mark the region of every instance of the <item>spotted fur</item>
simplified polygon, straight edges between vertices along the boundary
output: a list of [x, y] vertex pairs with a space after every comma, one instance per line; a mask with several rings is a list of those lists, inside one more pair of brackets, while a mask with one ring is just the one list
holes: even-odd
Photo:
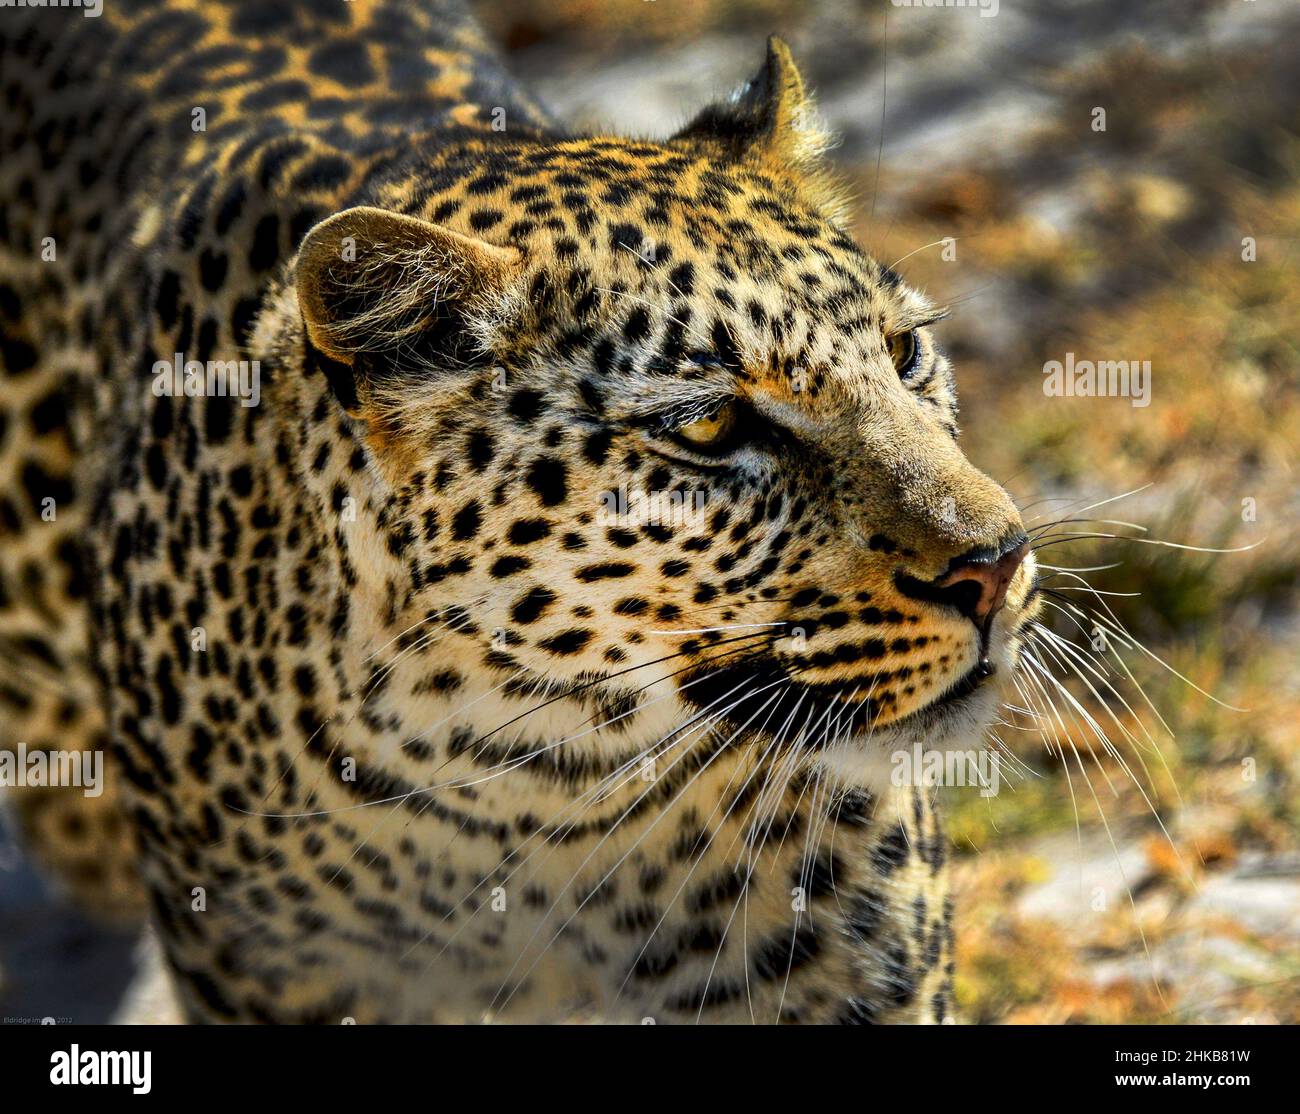
[[[26, 790], [18, 802], [41, 847], [89, 902], [130, 906], [145, 895], [184, 1014], [198, 1021], [604, 1020], [846, 1022], [943, 1021], [952, 1017], [952, 907], [946, 892], [945, 839], [928, 791], [891, 784], [889, 755], [900, 747], [971, 745], [997, 705], [989, 675], [1014, 663], [1017, 630], [1034, 608], [1032, 559], [1016, 570], [1001, 611], [974, 623], [967, 567], [999, 559], [1024, 538], [1011, 500], [960, 454], [951, 370], [928, 330], [935, 309], [849, 237], [811, 102], [785, 46], [775, 39], [756, 79], [664, 142], [569, 135], [510, 80], [457, 3], [439, 2], [115, 2], [95, 21], [43, 9], [0, 12], [7, 110], [0, 122], [0, 317], [4, 374], [0, 509], [0, 720], [6, 745], [110, 747], [112, 786], [99, 802]], [[156, 368], [183, 360], [259, 361], [261, 399], [169, 396]], [[699, 516], [655, 522], [608, 514], [621, 492], [670, 493]], [[727, 414], [735, 436], [702, 451], [686, 436]]]

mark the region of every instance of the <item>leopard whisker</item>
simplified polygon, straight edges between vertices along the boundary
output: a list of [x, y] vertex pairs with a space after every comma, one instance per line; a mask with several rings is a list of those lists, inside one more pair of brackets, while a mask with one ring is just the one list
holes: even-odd
[[[799, 884], [805, 894], [832, 811], [821, 803], [830, 798], [830, 775], [827, 765], [818, 763], [812, 801], [809, 808], [809, 822], [800, 869]], [[836, 741], [848, 737], [853, 710], [851, 706], [862, 689], [858, 685], [845, 700], [845, 705], [823, 729], [819, 745], [822, 749], [829, 744], [833, 732]], [[801, 918], [805, 907], [812, 923], [812, 905], [806, 903], [796, 909], [782, 990], [773, 1018], [773, 1023], [779, 1022], [789, 987]], [[779, 857], [785, 836], [774, 857]], [[872, 692], [877, 682], [872, 680]]]
[[[633, 959], [615, 995], [614, 1002], [620, 998], [637, 965], [646, 953], [658, 931], [666, 921], [681, 894], [689, 883], [703, 857], [702, 853], [693, 857], [693, 862], [679, 886], [670, 897], [663, 912], [648, 934], [641, 948]], [[719, 821], [718, 832], [723, 828], [743, 797], [747, 787], [763, 768], [763, 760], [777, 742], [773, 736], [753, 765]], [[779, 703], [780, 692], [777, 692], [742, 725], [741, 732], [768, 706], [772, 708], [756, 732], [761, 738]], [[708, 824], [726, 798], [727, 791], [739, 770], [739, 765], [718, 797], [718, 801], [703, 826], [707, 830]], [[703, 850], [707, 850], [712, 844], [717, 832], [710, 830]]]
[[[1099, 607], [1105, 611], [1106, 619], [1099, 611], [1092, 613], [1098, 624], [1124, 645], [1135, 648], [1154, 661], [1167, 671], [1192, 689], [1226, 710], [1245, 713], [1250, 710], [1229, 704], [1200, 687], [1147, 647], [1127, 630], [1104, 599], [1098, 597]], [[1084, 584], [1088, 583], [1077, 577]]]
[[[1119, 850], [1103, 806], [1085, 769], [1077, 747], [1071, 738], [1070, 745], [1076, 764], [1088, 787], [1112, 850], [1114, 860], [1129, 901], [1132, 919], [1141, 939], [1154, 986], [1161, 1001], [1165, 1002], [1163, 990], [1155, 973], [1154, 963], [1149, 944], [1138, 913], [1132, 887], [1125, 872]], [[1068, 699], [1073, 700], [1072, 694], [1047, 670], [1043, 674], [1053, 683], [1058, 691]]]
[[[748, 856], [748, 867], [751, 871], [754, 867], [755, 849], [754, 837], [758, 827], [762, 827], [762, 818], [766, 815], [769, 798], [773, 801], [773, 818], [780, 796], [789, 782], [783, 780], [778, 790], [777, 783], [786, 765], [787, 757], [796, 751], [798, 743], [798, 735], [782, 752], [765, 778], [751, 810], [754, 819], [748, 823], [745, 833], [745, 841], [740, 852], [740, 857]], [[784, 739], [808, 694], [806, 690], [801, 693], [781, 729], [781, 737]], [[767, 823], [770, 830], [771, 817]], [[764, 833], [763, 842], [767, 839]]]
[[1084, 538], [1123, 541], [1185, 551], [1217, 555], [1234, 554], [1250, 551], [1266, 543], [1268, 538], [1241, 546], [1224, 548], [1199, 546], [1160, 539], [1147, 538], [1096, 531], [1073, 531], [1055, 536], [1052, 540], [1034, 544], [1035, 551], [1054, 545], [1062, 544]]
[[1041, 588], [1043, 592], [1048, 595], [1056, 596], [1063, 592], [1072, 591], [1083, 591], [1100, 596], [1119, 598], [1141, 598], [1142, 592], [1119, 592], [1096, 589], [1090, 586], [1086, 587], [1071, 585], [1064, 585], [1051, 588]]
[[[250, 816], [272, 817], [282, 819], [301, 819], [357, 810], [375, 805], [386, 804], [404, 800], [410, 797], [448, 788], [459, 788], [478, 783], [477, 781], [463, 782], [454, 780], [423, 787], [390, 797], [344, 806], [334, 809], [309, 811], [294, 813], [271, 813], [237, 809], [232, 806], [227, 807]], [[480, 737], [476, 742], [481, 743], [492, 735], [513, 724], [525, 716], [553, 703], [557, 700], [567, 698], [572, 693], [567, 693], [562, 696], [551, 699], [524, 712]], [[678, 657], [687, 656], [682, 653], [676, 653], [621, 671], [616, 676]], [[522, 760], [511, 760], [508, 767], [512, 769], [533, 756], [529, 755]], [[443, 769], [450, 759], [446, 759], [437, 769]], [[749, 635], [745, 638], [756, 638], [760, 636]], [[546, 750], [555, 744], [550, 744]]]
[[[502, 776], [548, 752], [557, 749], [564, 744], [592, 734], [613, 723], [637, 713], [644, 707], [662, 700], [673, 698], [682, 690], [698, 682], [690, 681], [637, 708], [630, 709], [582, 731], [553, 742], [548, 743], [543, 747], [484, 771], [485, 776], [464, 784], [475, 785]], [[740, 647], [706, 660], [715, 661], [725, 658], [754, 652], [762, 643]], [[641, 691], [697, 666], [693, 663], [666, 678], [661, 678], [644, 687]], [[446, 786], [460, 788], [459, 784]], [[485, 742], [486, 737], [479, 742]]]
[[[848, 706], [861, 690], [861, 686], [857, 686], [845, 701], [846, 707], [839, 708], [829, 703], [815, 722], [802, 731], [796, 741], [796, 745], [792, 754], [792, 760], [801, 757], [799, 743], [806, 740], [808, 733], [820, 729], [819, 741], [822, 745], [826, 741], [833, 726], [839, 722], [846, 713], [851, 716], [854, 709]], [[785, 839], [788, 834], [788, 830], [783, 834], [773, 857], [773, 868], [784, 846]], [[815, 768], [818, 778], [824, 768], [823, 764], [817, 763]], [[794, 807], [797, 808], [807, 787], [806, 782]], [[815, 750], [821, 751], [820, 744]]]
[[[582, 797], [567, 802], [549, 818], [543, 828], [550, 826], [554, 830], [517, 863], [499, 883], [503, 886], [508, 885], [517, 874], [540, 852], [547, 849], [553, 839], [563, 830], [558, 823], [560, 816], [573, 811], [573, 817], [567, 826], [572, 827], [591, 806], [592, 791], [588, 790]], [[630, 771], [648, 753], [673, 735], [679, 736], [660, 754], [665, 754], [679, 746], [695, 729], [682, 733], [680, 726], [639, 754], [632, 756], [621, 769]], [[482, 906], [477, 905], [426, 964], [426, 970], [449, 949], [463, 930], [467, 927]], [[450, 908], [439, 923], [443, 924], [473, 897], [476, 892], [496, 876], [490, 873], [485, 876]], [[404, 959], [429, 939], [437, 925], [425, 932], [403, 955]], [[557, 845], [550, 847], [546, 858], [539, 866], [543, 866], [558, 849]], [[624, 817], [620, 817], [607, 835], [612, 833]], [[676, 765], [678, 760], [674, 760], [669, 769]], [[536, 874], [535, 870], [529, 877], [530, 881]], [[629, 779], [636, 775], [630, 772]], [[504, 859], [500, 866], [506, 865]]]
[[[764, 788], [770, 783], [774, 776], [774, 766], [765, 762], [767, 755], [784, 744], [786, 733], [794, 715], [793, 710], [780, 729], [774, 734], [763, 755], [756, 764], [751, 778], [762, 770]], [[742, 904], [748, 909], [749, 884], [755, 869], [752, 848], [751, 853], [743, 871], [743, 884], [721, 933], [724, 942]], [[739, 824], [730, 844], [722, 850], [724, 856], [744, 834], [748, 840], [748, 834], [752, 829], [751, 817], [755, 815], [762, 789], [747, 811], [745, 821]], [[747, 916], [742, 938], [742, 952], [746, 982], [747, 1005], [752, 1023], [756, 1021], [749, 982], [749, 967], [747, 945]], [[721, 957], [721, 943], [709, 970], [701, 996], [702, 1002], [696, 1016], [697, 1025], [703, 1010], [703, 1001]], [[732, 869], [740, 874], [740, 856]], [[777, 766], [782, 761], [778, 757]]]
[[[375, 687], [379, 682], [373, 675], [362, 686], [363, 691], [360, 699], [341, 725], [344, 729], [352, 723], [369, 697], [376, 691]], [[312, 733], [304, 743], [300, 753], [306, 753], [316, 738], [344, 713], [341, 707], [337, 712], [326, 718]], [[325, 775], [325, 771], [331, 766], [338, 748], [337, 741], [331, 747], [329, 752], [321, 766], [316, 778], [308, 792], [308, 799], [319, 787]], [[245, 831], [248, 823], [254, 816], [273, 816], [277, 814], [263, 813], [245, 810], [233, 836], [222, 841], [223, 844], [228, 843], [229, 839], [237, 837], [240, 833]], [[261, 798], [264, 805], [269, 800], [271, 796], [283, 783], [289, 771], [290, 767], [286, 765]], [[412, 630], [429, 620], [429, 615], [406, 630]], [[405, 651], [398, 656], [390, 666], [388, 671], [395, 667], [397, 661], [401, 659]], [[264, 862], [271, 858], [269, 854], [258, 861]], [[287, 815], [276, 817], [282, 819], [293, 818]], [[370, 660], [376, 655], [372, 654], [364, 660]], [[395, 640], [390, 640], [385, 646], [389, 645]], [[419, 646], [419, 639], [415, 645]]]
[[1084, 513], [1130, 497], [1150, 489], [1154, 484], [1150, 482], [1125, 492], [1099, 500], [1084, 506], [1077, 506], [1085, 500], [1067, 496], [1050, 496], [1041, 501], [1065, 501], [1068, 505], [1063, 509], [1070, 510], [1076, 510], [1080, 513]]
[[[1061, 686], [1068, 699], [1077, 705], [1091, 728], [1101, 738], [1106, 749], [1118, 763], [1137, 789], [1159, 827], [1185, 874], [1190, 878], [1190, 873], [1177, 846], [1158, 811], [1143, 786], [1117, 748], [1107, 737], [1093, 717]], [[1057, 655], [1056, 660], [1080, 678], [1098, 703], [1105, 707], [1105, 703], [1097, 691], [1078, 666]], [[1112, 720], [1131, 742], [1153, 791], [1155, 787], [1140, 751], [1138, 741], [1108, 708]], [[1063, 649], [1069, 647], [1068, 643], [1043, 627], [1042, 633], [1057, 642]], [[1051, 649], [1049, 644], [1039, 643], [1044, 650]]]
[[[762, 772], [765, 786], [773, 777], [772, 768], [767, 763], [767, 755], [785, 743], [785, 734], [797, 713], [803, 699], [802, 694], [779, 729], [771, 735], [771, 739], [755, 763], [753, 769], [746, 778], [740, 794], [736, 796], [723, 819], [724, 823], [740, 801], [745, 788]], [[753, 862], [749, 862], [745, 868], [745, 882], [732, 907], [732, 912], [723, 929], [723, 940], [731, 928], [732, 924], [736, 917], [736, 911], [740, 909], [741, 901], [745, 899], [749, 892], [749, 880], [753, 875]], [[737, 825], [736, 833], [723, 852], [724, 858], [744, 833], [749, 831], [750, 826], [749, 819], [757, 809], [759, 797], [755, 797], [750, 803], [749, 809], [746, 813], [746, 822]], [[672, 908], [672, 904], [689, 882], [690, 878], [694, 873], [693, 865], [685, 879], [677, 890], [662, 917], [655, 926], [655, 933], [662, 925]], [[637, 963], [650, 945], [651, 940], [647, 939], [646, 943], [637, 955], [624, 978], [619, 989], [620, 994], [627, 985], [628, 979], [632, 978], [632, 973], [636, 968]], [[746, 949], [745, 975], [746, 993], [749, 1002], [750, 1020], [754, 1020], [754, 1011], [753, 1000], [749, 993], [749, 974], [748, 949]], [[719, 947], [719, 953], [714, 958], [714, 964], [710, 969], [710, 981], [721, 953]], [[767, 718], [763, 720], [763, 727], [760, 731], [766, 731], [768, 722], [771, 718], [772, 712], [768, 712]], [[732, 870], [740, 871], [740, 858], [738, 858]], [[712, 845], [712, 832], [706, 843], [706, 849]], [[705, 982], [705, 991], [707, 994], [708, 981]], [[785, 680], [789, 684], [788, 676]], [[779, 705], [774, 705], [775, 710]], [[653, 932], [650, 937], [653, 939]]]
[[[579, 693], [600, 684], [604, 684], [618, 677], [627, 675], [640, 669], [670, 661], [676, 658], [688, 656], [684, 650], [636, 665], [609, 675], [604, 675], [595, 679], [566, 690], [541, 704], [532, 707], [474, 741], [479, 746], [475, 756], [481, 755], [486, 748], [487, 742], [496, 732], [515, 724], [532, 714], [561, 700], [570, 699]], [[738, 648], [735, 652], [745, 650], [756, 649], [763, 644], [761, 640], [767, 636], [755, 635], [738, 636], [717, 642], [710, 649], [730, 644], [749, 641], [752, 645]], [[633, 696], [657, 684], [695, 668], [693, 663], [633, 691]], [[432, 771], [436, 773], [447, 766], [453, 760], [451, 755]], [[526, 757], [527, 761], [559, 744], [553, 744]], [[522, 764], [522, 761], [512, 760], [509, 769], [513, 769]], [[545, 680], [539, 677], [532, 683], [538, 688]], [[429, 732], [425, 731], [414, 737], [418, 739]], [[632, 714], [638, 710], [634, 708], [625, 714]], [[707, 660], [718, 660], [718, 658], [708, 658]], [[493, 766], [488, 772], [498, 768]], [[509, 678], [505, 684], [511, 683]], [[674, 695], [670, 692], [666, 696]], [[604, 725], [597, 725], [596, 729]]]
[[[570, 800], [548, 818], [537, 830], [544, 831], [548, 828], [553, 830], [511, 870], [501, 884], [507, 884], [540, 852], [545, 849], [562, 830], [559, 825], [560, 818], [573, 811], [573, 818], [566, 823], [569, 828], [593, 805], [602, 783], [597, 783], [576, 798]], [[633, 755], [608, 776], [612, 779], [622, 773], [628, 774], [621, 784], [626, 785], [636, 774], [636, 767], [658, 747], [677, 736], [664, 750], [653, 754], [657, 758], [678, 747], [691, 732], [680, 734], [706, 715], [710, 709], [706, 708], [686, 723], [676, 727], [670, 732]], [[444, 923], [490, 879], [489, 875], [483, 878], [451, 908], [440, 923]], [[403, 959], [427, 940], [432, 933], [432, 928], [404, 954]], [[438, 955], [443, 954], [462, 929], [458, 928]], [[556, 847], [551, 848], [541, 867], [555, 853]], [[723, 670], [719, 670], [709, 676], [720, 674]], [[725, 700], [728, 693], [718, 699]], [[474, 916], [472, 912], [466, 923]]]
[[1069, 516], [1038, 525], [1028, 531], [1031, 541], [1044, 536], [1049, 530], [1078, 523], [1087, 523], [1129, 528], [1144, 533], [1148, 533], [1148, 528], [1140, 524], [1121, 520], [1080, 516]]
[[[368, 662], [378, 655], [389, 646], [422, 625], [430, 622], [438, 617], [439, 611], [430, 611], [425, 616], [393, 636], [361, 660]], [[488, 595], [483, 595], [463, 606], [467, 607], [476, 606], [488, 599]]]
[[[813, 793], [810, 801], [808, 827], [799, 869], [799, 888], [807, 894], [809, 880], [824, 829], [824, 825], [818, 823], [823, 791], [827, 789], [828, 774], [825, 766], [818, 763], [814, 777]], [[796, 908], [791, 930], [790, 945], [786, 960], [786, 969], [781, 991], [772, 1019], [773, 1025], [779, 1022], [788, 991], [799, 935], [799, 928], [804, 912], [808, 912], [810, 925], [812, 921], [812, 906], [806, 902], [802, 902]], [[806, 784], [795, 803], [796, 810], [803, 799]]]
[[[1124, 708], [1142, 729], [1152, 747], [1158, 752], [1155, 739], [1141, 718], [1119, 691], [1099, 669], [1108, 669], [1104, 658], [1094, 654], [1089, 660], [1082, 647], [1061, 637], [1042, 624], [1035, 622], [1034, 628], [1041, 636], [1059, 644], [1065, 650], [1085, 662], [1098, 678], [1103, 680], [1112, 694], [1120, 701]], [[1087, 632], [1078, 618], [1067, 609], [1051, 599], [1044, 601], [1075, 624], [1080, 633], [1087, 637]]]
[[[654, 266], [655, 260], [649, 257], [643, 255], [633, 247], [619, 240], [618, 246], [626, 250], [647, 266]], [[676, 283], [672, 281], [671, 277], [665, 274], [663, 277], [668, 286], [673, 290], [676, 295], [684, 300], [688, 300], [687, 295], [683, 293]]]
[[[656, 816], [631, 845], [610, 868], [545, 944], [542, 950], [525, 971], [522, 977], [526, 979], [545, 953], [591, 898], [661, 821], [672, 812], [673, 806], [683, 798], [687, 791], [726, 750], [725, 746], [717, 749], [686, 782], [679, 791], [673, 801]], [[592, 859], [630, 813], [632, 805], [602, 837], [583, 860], [565, 885], [557, 894], [550, 907], [525, 945], [525, 951], [537, 937], [558, 905], [559, 900], [579, 876], [582, 870]], [[500, 990], [489, 1005], [489, 1009], [493, 1008], [508, 984], [519, 964], [517, 960], [508, 972]], [[730, 707], [734, 709], [753, 696], [754, 692], [747, 692]], [[747, 678], [732, 689], [727, 695], [748, 684]], [[501, 1004], [503, 1009], [514, 993], [513, 989]], [[713, 723], [721, 718], [722, 714], [713, 717]], [[781, 677], [773, 686], [785, 679]], [[682, 761], [684, 754], [675, 761]]]
[[[990, 730], [987, 734], [992, 741], [997, 752], [1009, 765], [1008, 773], [1015, 779], [1025, 780], [1029, 777], [1043, 778], [1041, 774], [1030, 766], [994, 731]], [[1003, 721], [998, 725], [1019, 729], [1017, 725]]]
[[[709, 649], [733, 642], [739, 642], [752, 637], [755, 641], [749, 646], [740, 647], [725, 654], [706, 657], [700, 660], [707, 662], [714, 662], [735, 654], [756, 654], [766, 649], [771, 645], [771, 641], [763, 641], [767, 636], [751, 635], [710, 644]], [[627, 693], [625, 698], [630, 700], [658, 684], [662, 684], [684, 673], [688, 673], [698, 667], [694, 662], [662, 677], [658, 678]], [[691, 686], [716, 674], [709, 675], [689, 681], [668, 693], [669, 697]], [[657, 697], [653, 700], [637, 707], [644, 708], [656, 702], [661, 698]], [[594, 713], [590, 718], [587, 722], [596, 717]]]
[[1122, 566], [1122, 562], [1116, 562], [1104, 565], [1085, 567], [1068, 567], [1051, 565], [1039, 562], [1038, 569], [1056, 573], [1078, 573], [1102, 571], [1108, 571]]
[[[1116, 666], [1123, 671], [1163, 729], [1172, 737], [1174, 733], [1139, 681], [1133, 674], [1123, 657], [1111, 642], [1118, 641], [1123, 648], [1129, 648], [1127, 629], [1120, 624], [1123, 635], [1119, 635], [1103, 623], [1101, 613], [1095, 609], [1086, 611], [1069, 599], [1062, 599], [1060, 604], [1079, 619], [1092, 622], [1097, 630], [1107, 637], [1107, 644]], [[1093, 587], [1080, 577], [1073, 578], [1079, 580], [1082, 590], [1091, 591]], [[1098, 601], [1104, 603], [1099, 594]]]

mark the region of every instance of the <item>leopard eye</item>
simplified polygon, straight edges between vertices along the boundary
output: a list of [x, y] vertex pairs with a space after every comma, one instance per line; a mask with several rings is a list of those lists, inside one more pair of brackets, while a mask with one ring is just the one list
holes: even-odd
[[733, 448], [738, 430], [737, 409], [735, 402], [728, 402], [712, 415], [699, 419], [677, 428], [673, 434], [674, 439], [684, 446], [696, 452], [714, 455], [726, 452]]
[[906, 378], [914, 369], [919, 353], [919, 347], [914, 329], [895, 334], [887, 338], [887, 345], [889, 353], [900, 378]]

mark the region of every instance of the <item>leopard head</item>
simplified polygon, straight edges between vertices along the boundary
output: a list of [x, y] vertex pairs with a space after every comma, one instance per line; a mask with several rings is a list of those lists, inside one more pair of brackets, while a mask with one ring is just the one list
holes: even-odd
[[[630, 719], [653, 703], [743, 739], [786, 738], [863, 783], [878, 775], [881, 756], [900, 744], [969, 745], [996, 713], [999, 683], [1015, 666], [1019, 633], [1036, 606], [1034, 565], [1021, 519], [1007, 493], [968, 461], [959, 447], [952, 370], [930, 330], [941, 312], [848, 236], [813, 104], [784, 44], [772, 39], [763, 69], [729, 101], [709, 107], [667, 142], [533, 136], [468, 140], [437, 160], [396, 169], [359, 204], [319, 224], [304, 241], [292, 278], [303, 320], [303, 359], [359, 431], [385, 544], [373, 546], [396, 630], [425, 615], [449, 622], [460, 639], [447, 659], [499, 681], [523, 677], [538, 691], [620, 695]], [[580, 745], [605, 746], [598, 731]]]

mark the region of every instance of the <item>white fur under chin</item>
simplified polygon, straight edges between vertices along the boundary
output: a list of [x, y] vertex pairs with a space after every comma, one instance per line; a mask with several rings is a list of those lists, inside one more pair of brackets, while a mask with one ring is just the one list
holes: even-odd
[[856, 735], [828, 747], [820, 753], [816, 762], [841, 785], [863, 788], [882, 799], [896, 788], [897, 754], [911, 751], [918, 746], [926, 753], [979, 752], [986, 749], [986, 732], [995, 721], [1003, 696], [1003, 688], [1016, 665], [1013, 652], [1003, 639], [992, 657], [998, 673], [975, 691], [950, 705], [942, 704], [921, 709], [896, 725], [889, 725]]
[[985, 748], [984, 735], [994, 718], [999, 699], [995, 686], [986, 686], [964, 698], [954, 705], [922, 710], [900, 726], [887, 726], [849, 738], [822, 751], [816, 760], [840, 785], [863, 788], [881, 799], [898, 786], [893, 781], [897, 767], [895, 755], [903, 751], [911, 753], [918, 744], [924, 752], [981, 751]]

